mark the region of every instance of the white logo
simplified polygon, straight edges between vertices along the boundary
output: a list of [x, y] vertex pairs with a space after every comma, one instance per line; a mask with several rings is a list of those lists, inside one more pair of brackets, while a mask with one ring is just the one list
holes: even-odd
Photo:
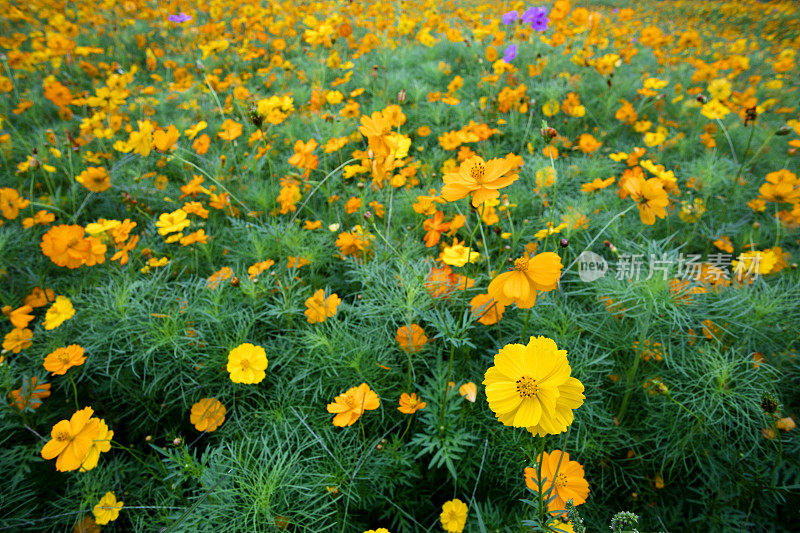
[[608, 270], [608, 265], [605, 259], [601, 256], [590, 251], [583, 251], [578, 258], [579, 274], [580, 279], [585, 282], [590, 282], [602, 278]]

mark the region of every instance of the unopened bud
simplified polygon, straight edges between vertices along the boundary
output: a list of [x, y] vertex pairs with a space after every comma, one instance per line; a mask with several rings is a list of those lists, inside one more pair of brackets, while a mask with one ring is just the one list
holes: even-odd
[[398, 103], [403, 104], [406, 100], [406, 93], [405, 89], [400, 89], [402, 90], [398, 93], [397, 98]]
[[178, 446], [181, 445], [182, 441], [183, 440], [179, 437], [176, 437], [172, 442], [174, 446]]
[[568, 247], [569, 243], [569, 240], [565, 238], [562, 238], [559, 243], [562, 248], [564, 248]]
[[780, 136], [784, 136], [789, 134], [791, 130], [787, 125], [784, 125], [776, 131], [775, 135]]
[[368, 221], [372, 220], [373, 216], [374, 215], [370, 212], [372, 211], [366, 211], [363, 216], [364, 220]]

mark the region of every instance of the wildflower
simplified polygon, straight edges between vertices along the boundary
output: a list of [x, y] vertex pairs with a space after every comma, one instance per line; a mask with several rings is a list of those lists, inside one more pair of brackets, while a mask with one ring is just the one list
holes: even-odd
[[459, 499], [453, 499], [443, 504], [440, 516], [441, 523], [444, 530], [449, 533], [461, 533], [464, 529], [468, 511], [467, 505]]
[[266, 261], [258, 262], [247, 268], [248, 276], [251, 280], [255, 280], [261, 274], [275, 264], [274, 260], [268, 259]]
[[359, 225], [355, 225], [350, 232], [343, 232], [339, 234], [335, 243], [339, 249], [343, 260], [347, 256], [353, 256], [358, 258], [364, 254], [370, 252], [370, 245], [375, 237]]
[[231, 141], [236, 139], [242, 134], [242, 130], [243, 126], [239, 123], [230, 119], [226, 119], [221, 126], [220, 130], [217, 135], [221, 139]]
[[75, 313], [74, 307], [69, 299], [63, 296], [58, 296], [48, 310], [45, 317], [44, 326], [46, 330], [51, 330], [56, 328], [62, 324], [65, 321], [73, 317]]
[[52, 289], [43, 289], [39, 287], [34, 287], [24, 301], [24, 305], [28, 305], [34, 308], [41, 307], [54, 300], [55, 294]]
[[606, 188], [611, 185], [617, 180], [613, 176], [609, 178], [604, 180], [601, 178], [596, 178], [592, 182], [581, 184], [581, 192], [592, 192]]
[[180, 232], [189, 226], [191, 222], [187, 217], [187, 213], [182, 209], [178, 209], [170, 213], [162, 213], [156, 223], [160, 235], [165, 236], [171, 233]]
[[167, 152], [173, 148], [177, 141], [180, 135], [177, 129], [174, 125], [170, 125], [166, 131], [161, 129], [155, 131], [153, 135], [153, 146], [161, 152]]
[[537, 291], [547, 292], [555, 289], [559, 280], [563, 266], [558, 255], [552, 252], [547, 252], [530, 257], [527, 251], [524, 256], [515, 261], [513, 271], [502, 273], [493, 279], [488, 288], [488, 294], [496, 301], [505, 306], [515, 303], [519, 307], [524, 309], [532, 307], [536, 302]]
[[33, 309], [33, 307], [29, 305], [24, 305], [12, 311], [8, 316], [13, 326], [17, 329], [25, 329], [27, 326], [34, 317], [31, 313]]
[[22, 350], [32, 346], [31, 340], [33, 336], [31, 329], [20, 329], [16, 328], [5, 335], [2, 345], [3, 351], [4, 352], [10, 351], [14, 353], [18, 353]]
[[40, 246], [44, 254], [56, 265], [73, 269], [78, 268], [85, 264], [89, 266], [103, 262], [106, 248], [96, 237], [85, 237], [85, 229], [78, 225], [59, 225], [51, 228], [43, 235]]
[[711, 100], [711, 101], [702, 106], [701, 113], [702, 115], [711, 120], [720, 120], [725, 118], [730, 113], [730, 109], [717, 100]]
[[477, 388], [476, 384], [472, 382], [468, 382], [460, 386], [458, 390], [461, 396], [472, 403], [476, 403], [477, 393]]
[[468, 263], [466, 262], [474, 263], [480, 259], [480, 253], [472, 250], [464, 245], [456, 239], [454, 239], [453, 244], [444, 248], [439, 257], [439, 260], [448, 265], [462, 267]]
[[546, 7], [531, 7], [523, 13], [521, 19], [523, 23], [530, 24], [533, 30], [541, 32], [546, 31], [549, 25], [550, 21]]
[[573, 421], [573, 411], [582, 405], [584, 387], [578, 380], [570, 376], [571, 371], [565, 350], [559, 350], [553, 340], [540, 336], [530, 338], [528, 345], [514, 344], [505, 345], [494, 357], [494, 365], [486, 371], [484, 382], [489, 407], [503, 424], [515, 427], [527, 427], [530, 432], [541, 436], [562, 433]]
[[80, 472], [85, 472], [91, 470], [97, 466], [101, 452], [102, 453], [108, 452], [111, 448], [111, 439], [113, 438], [114, 432], [110, 430], [104, 420], [100, 419], [98, 424], [99, 428], [98, 434], [93, 443], [80, 467]]
[[326, 319], [335, 315], [341, 300], [335, 293], [325, 298], [325, 293], [324, 289], [319, 289], [309, 298], [304, 302], [307, 308], [304, 314], [306, 315], [308, 323], [315, 323], [324, 322]]
[[503, 61], [506, 63], [511, 63], [516, 57], [518, 48], [516, 44], [511, 44], [504, 50]]
[[265, 371], [268, 365], [268, 361], [264, 348], [250, 343], [243, 343], [230, 351], [228, 357], [227, 370], [230, 374], [230, 378], [234, 383], [253, 384], [260, 383], [266, 376]]
[[99, 433], [99, 419], [92, 418], [93, 410], [90, 406], [74, 413], [69, 420], [62, 420], [53, 426], [51, 433], [51, 439], [44, 446], [41, 451], [41, 456], [47, 460], [56, 458], [56, 469], [61, 472], [76, 470], [81, 466]]
[[118, 518], [120, 510], [123, 506], [123, 502], [116, 499], [115, 495], [111, 492], [107, 492], [93, 508], [93, 513], [96, 519], [97, 524], [104, 525]]
[[89, 167], [74, 178], [75, 180], [92, 192], [103, 192], [111, 187], [110, 178], [106, 169], [102, 167]]
[[11, 405], [22, 411], [28, 407], [35, 409], [41, 406], [42, 400], [50, 396], [51, 383], [38, 383], [38, 377], [34, 376], [26, 383], [23, 382], [23, 386], [19, 389], [13, 390], [8, 395], [12, 401]]
[[632, 174], [626, 179], [621, 181], [621, 185], [624, 191], [630, 194], [631, 198], [636, 202], [640, 212], [641, 221], [645, 224], [650, 225], [654, 225], [656, 217], [663, 219], [666, 217], [666, 207], [669, 203], [666, 191], [663, 190], [662, 181], [658, 178], [652, 178], [645, 180], [641, 174]]
[[169, 15], [168, 18], [169, 21], [174, 23], [181, 24], [188, 21], [192, 20], [192, 17], [183, 12], [178, 13], [180, 14], [174, 15]]
[[55, 375], [64, 375], [69, 368], [82, 365], [86, 360], [84, 353], [84, 348], [75, 344], [58, 348], [46, 356], [43, 365], [45, 369]]
[[418, 324], [413, 324], [409, 326], [403, 326], [399, 328], [396, 333], [396, 340], [402, 349], [408, 353], [415, 353], [421, 350], [424, 345], [429, 341], [423, 329]]
[[516, 181], [519, 176], [511, 172], [514, 164], [506, 158], [498, 158], [486, 161], [477, 155], [468, 159], [461, 164], [458, 171], [445, 174], [443, 178], [445, 184], [441, 192], [442, 197], [449, 202], [458, 200], [472, 194], [472, 206], [477, 207], [489, 200], [499, 198], [499, 189], [505, 187]]
[[441, 211], [437, 211], [432, 218], [427, 219], [423, 223], [423, 229], [427, 232], [424, 239], [426, 247], [432, 247], [439, 243], [441, 236], [441, 234], [450, 230], [450, 223], [443, 223], [444, 213]]
[[419, 398], [415, 392], [410, 395], [406, 393], [402, 393], [399, 402], [400, 407], [398, 409], [401, 413], [408, 414], [413, 414], [417, 411], [426, 407], [426, 403]]
[[481, 324], [488, 325], [496, 324], [502, 317], [505, 310], [505, 306], [494, 299], [488, 294], [479, 294], [472, 298], [470, 304], [473, 314]]
[[585, 503], [590, 491], [588, 483], [585, 479], [584, 469], [581, 464], [575, 461], [570, 461], [568, 453], [556, 449], [550, 453], [544, 452], [536, 459], [541, 465], [541, 475], [544, 482], [540, 483], [537, 474], [537, 469], [529, 467], [524, 470], [526, 485], [532, 490], [541, 493], [551, 490], [550, 495], [552, 499], [548, 504], [548, 511], [554, 514], [561, 514], [565, 509], [567, 500], [571, 500], [575, 506]]
[[512, 10], [502, 15], [501, 20], [502, 24], [509, 25], [516, 21], [519, 17], [518, 11]]
[[380, 405], [380, 401], [376, 393], [370, 389], [366, 383], [362, 383], [361, 385], [351, 388], [344, 393], [337, 396], [332, 403], [327, 405], [327, 412], [337, 414], [333, 419], [333, 425], [339, 427], [344, 427], [353, 425], [365, 411], [377, 409]]
[[190, 421], [198, 431], [205, 432], [212, 432], [218, 429], [225, 420], [226, 408], [220, 401], [215, 398], [204, 398], [192, 405], [190, 416]]
[[740, 281], [745, 277], [752, 275], [756, 276], [769, 274], [773, 269], [778, 260], [777, 256], [770, 250], [765, 250], [761, 251], [751, 251], [740, 253], [737, 259], [731, 261], [734, 268], [734, 272]]

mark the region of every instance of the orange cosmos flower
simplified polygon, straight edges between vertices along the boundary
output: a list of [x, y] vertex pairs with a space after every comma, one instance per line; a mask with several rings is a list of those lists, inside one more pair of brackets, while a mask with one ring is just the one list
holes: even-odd
[[318, 168], [318, 157], [312, 153], [318, 146], [316, 139], [311, 139], [305, 143], [300, 140], [295, 141], [294, 149], [295, 153], [290, 157], [288, 163], [300, 169], [306, 169], [306, 176], [310, 170]]
[[477, 155], [463, 162], [460, 166], [458, 172], [446, 173], [443, 178], [445, 184], [442, 189], [441, 196], [450, 203], [472, 194], [472, 206], [477, 207], [488, 200], [498, 198], [499, 194], [498, 189], [505, 187], [516, 181], [519, 176], [514, 173], [510, 173], [513, 167], [512, 162], [505, 158], [496, 158], [487, 162]]
[[106, 246], [101, 243], [99, 239], [93, 237], [85, 238], [85, 231], [83, 227], [78, 225], [59, 225], [51, 228], [43, 236], [40, 245], [43, 252], [55, 265], [74, 269], [86, 264], [90, 266], [104, 261]]
[[410, 395], [406, 393], [402, 393], [399, 402], [400, 407], [397, 408], [401, 413], [408, 414], [413, 414], [417, 411], [426, 407], [426, 403], [419, 398], [415, 392]]
[[80, 467], [99, 434], [100, 428], [100, 419], [92, 418], [93, 410], [90, 406], [72, 414], [71, 420], [62, 420], [52, 427], [51, 438], [44, 446], [41, 451], [41, 456], [47, 460], [56, 458], [56, 469], [61, 472], [76, 470]]
[[553, 487], [549, 497], [556, 497], [548, 503], [548, 509], [552, 514], [559, 515], [559, 511], [563, 511], [567, 500], [572, 499], [575, 506], [585, 503], [590, 491], [588, 483], [585, 479], [583, 466], [575, 461], [570, 461], [568, 453], [556, 450], [549, 454], [545, 452], [536, 459], [541, 462], [541, 475], [543, 480], [543, 485], [540, 490], [536, 468], [525, 468], [525, 479], [527, 487], [537, 492], [545, 492]]
[[5, 335], [2, 345], [3, 352], [10, 351], [14, 353], [18, 353], [22, 350], [32, 346], [31, 340], [33, 336], [31, 329], [20, 329], [16, 328]]
[[406, 351], [408, 353], [415, 353], [421, 350], [424, 345], [429, 341], [423, 329], [418, 324], [413, 324], [411, 325], [398, 328], [396, 335], [396, 339], [402, 350]]
[[106, 169], [102, 167], [89, 167], [74, 178], [75, 180], [92, 192], [103, 192], [111, 187], [110, 177]]
[[458, 390], [462, 397], [471, 402], [474, 403], [476, 402], [477, 394], [477, 385], [473, 382], [469, 382], [460, 386]]
[[222, 125], [217, 135], [220, 138], [224, 140], [234, 140], [239, 137], [242, 133], [242, 124], [239, 123], [230, 119], [226, 119]]
[[360, 417], [364, 411], [377, 409], [380, 405], [380, 401], [376, 393], [370, 389], [366, 382], [360, 385], [352, 388], [335, 398], [333, 403], [327, 404], [327, 411], [336, 415], [332, 421], [334, 426], [341, 427], [352, 426]]
[[323, 322], [328, 318], [334, 316], [337, 312], [338, 305], [341, 303], [341, 299], [335, 293], [325, 298], [325, 290], [319, 289], [309, 298], [304, 302], [308, 309], [303, 313], [306, 315], [308, 323], [314, 323]]
[[666, 207], [669, 203], [666, 191], [664, 191], [662, 181], [657, 178], [652, 178], [645, 180], [641, 174], [632, 174], [622, 184], [624, 191], [630, 194], [631, 198], [636, 202], [640, 212], [640, 217], [642, 222], [647, 225], [654, 225], [656, 217], [663, 219], [666, 217]]
[[35, 316], [31, 314], [33, 307], [29, 305], [24, 305], [10, 312], [8, 316], [13, 326], [18, 329], [24, 329]]
[[492, 298], [489, 294], [479, 294], [472, 298], [470, 304], [473, 314], [481, 324], [488, 325], [496, 324], [503, 317], [505, 306]]
[[205, 432], [212, 432], [219, 428], [225, 419], [226, 409], [224, 405], [215, 398], [203, 398], [194, 404], [191, 409], [190, 421], [198, 431]]
[[444, 213], [441, 211], [437, 211], [433, 217], [424, 221], [423, 224], [423, 229], [427, 232], [424, 239], [426, 247], [432, 247], [439, 243], [441, 236], [441, 234], [450, 230], [450, 223], [443, 223]]
[[492, 280], [488, 288], [488, 294], [496, 301], [505, 306], [515, 303], [519, 307], [523, 309], [532, 307], [536, 302], [537, 291], [546, 292], [556, 289], [563, 266], [558, 255], [552, 252], [547, 252], [530, 257], [527, 251], [524, 256], [515, 261], [513, 271], [500, 274]]
[[12, 401], [11, 405], [20, 410], [30, 407], [35, 410], [42, 404], [41, 400], [50, 396], [51, 383], [38, 383], [38, 378], [34, 375], [26, 385], [24, 382], [22, 388], [11, 391], [8, 396]]
[[44, 368], [54, 375], [64, 375], [66, 371], [73, 367], [82, 365], [86, 359], [84, 355], [84, 348], [75, 344], [64, 347], [60, 347], [46, 356], [43, 364]]

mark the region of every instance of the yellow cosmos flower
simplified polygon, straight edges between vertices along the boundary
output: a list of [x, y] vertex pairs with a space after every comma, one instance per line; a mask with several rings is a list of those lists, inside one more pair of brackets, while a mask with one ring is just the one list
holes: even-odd
[[514, 344], [505, 345], [494, 357], [494, 365], [486, 371], [484, 382], [489, 407], [503, 424], [515, 427], [526, 427], [531, 433], [542, 435], [563, 433], [573, 420], [573, 410], [582, 405], [584, 387], [578, 380], [572, 377], [566, 350], [559, 350], [552, 339], [540, 336], [530, 338], [528, 345]]
[[111, 492], [107, 492], [93, 509], [93, 513], [96, 519], [96, 523], [100, 525], [104, 525], [117, 519], [124, 502], [120, 501], [117, 501], [115, 495]]
[[73, 317], [75, 313], [74, 307], [69, 299], [63, 296], [58, 296], [55, 301], [47, 311], [44, 322], [44, 326], [46, 330], [51, 330], [56, 328], [62, 324], [65, 321]]
[[268, 365], [268, 361], [264, 348], [248, 343], [244, 343], [230, 351], [228, 358], [227, 369], [230, 374], [230, 380], [236, 383], [251, 384], [260, 383], [266, 376], [265, 371]]

